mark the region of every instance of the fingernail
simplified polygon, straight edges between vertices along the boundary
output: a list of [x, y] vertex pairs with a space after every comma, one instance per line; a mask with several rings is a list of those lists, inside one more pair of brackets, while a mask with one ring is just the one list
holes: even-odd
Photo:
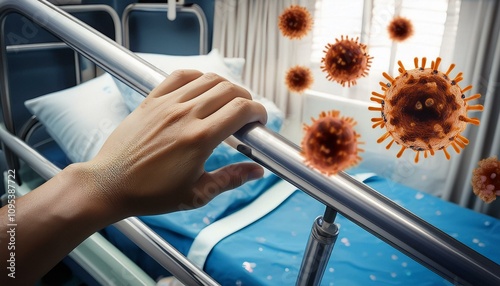
[[248, 173], [248, 180], [253, 180], [261, 178], [264, 174], [264, 169], [262, 168], [256, 168], [254, 169]]

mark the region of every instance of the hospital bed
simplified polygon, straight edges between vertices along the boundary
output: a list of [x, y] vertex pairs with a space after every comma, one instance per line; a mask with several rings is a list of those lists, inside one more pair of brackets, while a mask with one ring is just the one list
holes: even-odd
[[[460, 285], [500, 285], [500, 252], [495, 248], [500, 222], [495, 219], [443, 201], [436, 197], [376, 174], [366, 165], [328, 177], [304, 165], [298, 147], [275, 132], [278, 126], [265, 127], [256, 123], [243, 127], [229, 142], [237, 151], [221, 144], [209, 160], [211, 167], [249, 158], [260, 163], [269, 170], [264, 179], [248, 184], [214, 200], [206, 208], [151, 217], [129, 218], [119, 222], [102, 234], [96, 233], [69, 255], [100, 284], [128, 285], [153, 284], [158, 275], [174, 274], [185, 285], [287, 285], [371, 285], [439, 285], [449, 283]], [[134, 89], [128, 91], [122, 86], [120, 92], [145, 95], [165, 78], [166, 74], [114, 42], [88, 28], [45, 1], [5, 0], [0, 2], [2, 17], [13, 11], [19, 12], [58, 36], [70, 47], [101, 67], [109, 74]], [[2, 89], [2, 105], [5, 127], [0, 128], [0, 135], [10, 168], [20, 169], [19, 158], [45, 181], [61, 170], [16, 136], [5, 84]], [[29, 192], [30, 184], [20, 182], [20, 191]], [[0, 56], [3, 64], [5, 57], [5, 41]], [[29, 175], [21, 173], [21, 178], [29, 179]], [[234, 229], [227, 229], [227, 225], [235, 225]], [[116, 244], [110, 244], [105, 237]]]

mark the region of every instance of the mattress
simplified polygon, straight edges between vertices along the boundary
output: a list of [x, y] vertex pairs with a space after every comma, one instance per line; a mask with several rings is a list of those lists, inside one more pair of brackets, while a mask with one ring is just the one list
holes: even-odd
[[[324, 212], [324, 206], [301, 191], [293, 189], [279, 205], [253, 222], [221, 239], [210, 250], [200, 266], [217, 281], [223, 285], [295, 285], [298, 274], [313, 221]], [[321, 285], [453, 285], [447, 281], [342, 216], [338, 214], [336, 221], [340, 228], [340, 233], [325, 271]], [[367, 174], [363, 169], [354, 169], [348, 172], [363, 181], [371, 187], [473, 249], [496, 262], [500, 262], [500, 250], [497, 246], [500, 236], [500, 221], [496, 219], [459, 206], [374, 174]], [[218, 221], [235, 215], [268, 191], [282, 193], [288, 191], [272, 188], [283, 180], [269, 173], [265, 178], [226, 193], [224, 198], [216, 198], [205, 207], [199, 209], [155, 216], [141, 217], [143, 221], [188, 257], [193, 251], [193, 241], [199, 236], [201, 231], [209, 228]], [[109, 227], [106, 231], [108, 238], [156, 280], [170, 274], [113, 227]], [[290, 189], [290, 185], [280, 183], [283, 189]], [[213, 234], [217, 236], [216, 227]]]

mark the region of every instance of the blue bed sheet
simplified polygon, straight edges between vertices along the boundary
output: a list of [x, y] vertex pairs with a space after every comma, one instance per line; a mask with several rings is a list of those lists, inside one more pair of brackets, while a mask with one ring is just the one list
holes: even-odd
[[[324, 212], [324, 206], [300, 191], [296, 191], [277, 208], [260, 220], [225, 238], [216, 245], [207, 258], [204, 270], [223, 285], [294, 285], [296, 280], [312, 224], [315, 218]], [[453, 285], [340, 215], [335, 220], [340, 226], [340, 233], [324, 275], [322, 285]], [[500, 250], [497, 246], [500, 239], [500, 221], [496, 219], [450, 203], [428, 194], [420, 192], [381, 177], [376, 176], [367, 179], [365, 183], [468, 246], [496, 262], [500, 262]], [[185, 254], [188, 252], [193, 240], [202, 228], [244, 206], [280, 179], [271, 174], [263, 180], [251, 183], [229, 192], [200, 209], [169, 214], [142, 218], [150, 227]], [[154, 278], [170, 275], [166, 271], [133, 244], [114, 228], [108, 228], [107, 233], [110, 238], [117, 246], [134, 259], [148, 273]], [[353, 170], [349, 173], [356, 174], [361, 170]]]

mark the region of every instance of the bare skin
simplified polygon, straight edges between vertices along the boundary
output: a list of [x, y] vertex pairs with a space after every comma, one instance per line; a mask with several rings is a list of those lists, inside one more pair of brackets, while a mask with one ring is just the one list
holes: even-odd
[[263, 174], [263, 169], [255, 163], [240, 163], [224, 167], [211, 173], [205, 172], [204, 163], [215, 147], [223, 140], [248, 123], [258, 121], [265, 123], [267, 119], [264, 107], [253, 101], [247, 91], [214, 74], [205, 74], [190, 70], [175, 71], [152, 92], [135, 111], [131, 113], [111, 135], [95, 158], [88, 162], [72, 164], [43, 185], [15, 201], [17, 226], [15, 230], [15, 280], [7, 275], [8, 260], [11, 252], [7, 246], [9, 239], [6, 207], [0, 208], [0, 285], [32, 285], [66, 255], [86, 238], [103, 227], [130, 216], [164, 213], [201, 206], [220, 193], [237, 187], [249, 180], [260, 178]]

